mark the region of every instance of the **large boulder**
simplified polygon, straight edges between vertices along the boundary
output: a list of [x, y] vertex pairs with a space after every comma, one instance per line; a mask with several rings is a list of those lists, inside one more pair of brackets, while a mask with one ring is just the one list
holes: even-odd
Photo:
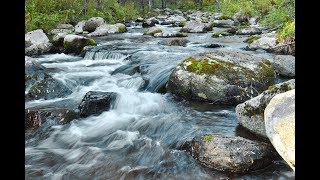
[[26, 100], [45, 99], [45, 100], [49, 99], [65, 97], [67, 95], [71, 94], [72, 92], [69, 88], [60, 81], [55, 79], [48, 75], [47, 75], [41, 80], [36, 82], [30, 89], [26, 95]]
[[63, 42], [65, 37], [67, 34], [68, 33], [57, 33], [59, 34], [55, 34], [52, 38], [52, 44], [57, 47], [59, 46], [63, 46]]
[[25, 49], [25, 55], [31, 56], [32, 55], [36, 55], [46, 53], [50, 51], [52, 47], [52, 45], [49, 40], [45, 33], [44, 33], [42, 29], [39, 29], [32, 31], [25, 34], [25, 41], [27, 45]]
[[221, 135], [215, 134], [199, 137], [193, 138], [191, 142], [185, 143], [182, 148], [186, 150], [197, 160], [203, 165], [207, 167], [222, 171], [241, 173], [252, 171], [264, 168], [272, 163], [276, 156], [276, 153], [271, 145], [266, 143], [253, 141], [240, 137], [232, 137]]
[[73, 25], [69, 24], [60, 24], [55, 27], [58, 29], [68, 29], [73, 31], [74, 29]]
[[183, 61], [175, 68], [170, 76], [167, 86], [168, 90], [173, 93], [184, 98], [189, 99], [211, 102], [217, 104], [226, 104], [235, 105], [243, 102], [261, 93], [274, 83], [276, 75], [271, 63], [267, 59], [250, 54], [232, 50], [226, 50], [221, 49], [206, 53], [202, 53], [188, 58]]
[[57, 124], [65, 124], [79, 117], [78, 113], [71, 109], [63, 108], [33, 108], [29, 109], [25, 109], [25, 129], [33, 128], [34, 129], [39, 127], [43, 124], [48, 120], [52, 120], [53, 121]]
[[177, 38], [173, 39], [166, 39], [159, 42], [159, 44], [170, 46], [186, 46], [186, 45], [189, 41], [189, 40], [182, 38]]
[[60, 33], [66, 34], [70, 34], [74, 31], [73, 30], [67, 29], [54, 29], [50, 31], [50, 35], [56, 35]]
[[261, 30], [257, 28], [249, 27], [250, 28], [245, 28], [241, 29], [236, 32], [237, 35], [254, 35], [261, 34], [262, 32]]
[[45, 73], [46, 69], [45, 67], [37, 63], [31, 58], [27, 56], [25, 56], [25, 87], [26, 89], [29, 88], [38, 81], [40, 81], [44, 79], [49, 77], [49, 75]]
[[291, 55], [278, 55], [274, 57], [273, 62], [272, 62], [276, 71], [281, 75], [289, 77], [295, 77], [295, 57]]
[[156, 22], [149, 19], [145, 20], [142, 24], [142, 27], [147, 28], [145, 27], [150, 27], [155, 26]]
[[85, 22], [87, 21], [81, 21], [77, 23], [74, 29], [76, 30], [74, 30], [76, 34], [82, 34], [84, 30], [83, 29], [85, 25]]
[[267, 138], [266, 130], [265, 128], [264, 111], [266, 107], [272, 98], [278, 94], [291, 90], [295, 88], [295, 80], [293, 79], [288, 81], [271, 86], [265, 91], [258, 96], [255, 97], [243, 103], [237, 105], [236, 108], [236, 115], [240, 125], [241, 125], [246, 128], [250, 131], [254, 133], [264, 137]]
[[208, 30], [208, 25], [204, 23], [193, 21], [187, 21], [184, 26], [185, 27], [182, 27], [180, 31], [182, 32], [195, 33], [200, 33], [207, 32]]
[[117, 97], [117, 93], [111, 92], [104, 92], [94, 91], [90, 91], [86, 93], [79, 106], [80, 114], [81, 117], [87, 117], [91, 115], [97, 115], [112, 108], [113, 105]]
[[84, 47], [90, 45], [96, 45], [96, 43], [93, 39], [77, 35], [73, 35], [69, 34], [71, 35], [66, 35], [64, 39], [63, 44], [64, 47], [68, 53], [73, 53], [80, 54]]
[[213, 23], [214, 27], [216, 27], [229, 28], [234, 27], [234, 21], [230, 19], [225, 19], [227, 20], [214, 20]]
[[269, 37], [265, 36], [267, 37], [262, 37], [254, 41], [250, 44], [249, 44], [247, 48], [251, 50], [263, 49], [264, 50], [269, 51], [273, 51], [273, 49], [276, 45], [277, 44], [276, 42], [276, 38], [274, 37]]
[[105, 24], [105, 22], [103, 18], [101, 17], [94, 17], [90, 18], [87, 22], [86, 20], [85, 24], [83, 28], [83, 31], [88, 31], [89, 33], [95, 31], [97, 27], [102, 26], [100, 25]]
[[272, 144], [279, 154], [290, 166], [295, 171], [295, 89], [284, 93], [279, 94], [272, 98], [272, 99], [266, 108], [264, 114], [266, 130], [267, 135]]
[[159, 28], [155, 27], [153, 27], [149, 28], [146, 32], [145, 30], [144, 35], [153, 35], [157, 33], [161, 33], [163, 31]]
[[182, 16], [177, 15], [179, 16], [171, 16], [164, 21], [170, 24], [178, 23], [182, 22], [186, 22], [187, 20]]
[[127, 30], [124, 24], [120, 23], [116, 23], [118, 24], [104, 24], [98, 27], [97, 27], [95, 31], [89, 34], [91, 36], [104, 36], [109, 34], [118, 33], [122, 33], [127, 31]]

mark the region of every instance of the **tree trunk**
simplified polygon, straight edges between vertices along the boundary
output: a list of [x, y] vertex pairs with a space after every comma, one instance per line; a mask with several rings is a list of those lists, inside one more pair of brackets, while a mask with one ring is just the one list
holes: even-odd
[[152, 0], [148, 0], [149, 9], [153, 8], [152, 7]]
[[161, 0], [162, 5], [162, 9], [166, 8], [165, 7], [165, 0]]

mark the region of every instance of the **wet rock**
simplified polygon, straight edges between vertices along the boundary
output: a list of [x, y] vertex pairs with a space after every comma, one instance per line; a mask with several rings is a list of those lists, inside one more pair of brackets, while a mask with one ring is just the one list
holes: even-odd
[[163, 31], [159, 28], [155, 27], [152, 27], [150, 28], [146, 31], [143, 33], [146, 35], [153, 35], [157, 33], [161, 33]]
[[182, 38], [177, 38], [173, 39], [167, 39], [159, 42], [159, 44], [170, 46], [186, 46], [186, 45], [189, 41], [189, 40]]
[[25, 42], [27, 42], [27, 46], [25, 49], [25, 55], [29, 56], [34, 55], [36, 55], [46, 53], [50, 51], [52, 47], [52, 44], [50, 43], [48, 38], [41, 28], [36, 30], [32, 31], [25, 34]]
[[155, 26], [156, 22], [155, 24], [155, 21], [149, 20], [150, 19], [146, 20], [142, 23], [142, 27], [147, 28], [145, 27], [150, 27]]
[[75, 33], [76, 34], [82, 34], [84, 30], [83, 29], [85, 25], [85, 22], [87, 21], [81, 21], [77, 23], [75, 27], [75, 31], [74, 29]]
[[210, 45], [205, 45], [206, 48], [219, 48], [224, 46], [217, 44], [208, 44]]
[[226, 19], [228, 20], [214, 20], [213, 23], [214, 27], [217, 27], [230, 28], [234, 26], [234, 21], [230, 19]]
[[59, 34], [55, 34], [52, 38], [52, 44], [57, 47], [58, 46], [63, 46], [63, 42], [65, 37], [67, 34], [68, 33], [57, 33]]
[[288, 81], [271, 86], [265, 91], [259, 95], [243, 103], [237, 105], [236, 108], [236, 113], [239, 124], [246, 128], [250, 131], [261, 136], [267, 137], [266, 132], [265, 125], [264, 112], [266, 107], [269, 103], [272, 98], [278, 94], [294, 89], [295, 89], [295, 80], [293, 79]]
[[114, 103], [116, 99], [118, 94], [114, 92], [104, 92], [94, 91], [91, 91], [87, 92], [79, 106], [80, 114], [81, 117], [87, 117], [91, 115], [97, 115], [112, 108], [113, 104]]
[[65, 97], [67, 95], [71, 94], [72, 92], [68, 87], [61, 82], [47, 75], [41, 80], [35, 83], [30, 89], [26, 95], [26, 100], [45, 99], [45, 100], [49, 99]]
[[273, 51], [273, 49], [276, 45], [276, 38], [274, 37], [262, 37], [254, 41], [250, 44], [249, 43], [248, 49], [253, 50], [262, 49], [268, 51]]
[[185, 24], [185, 26], [181, 28], [180, 32], [196, 33], [200, 33], [207, 32], [208, 30], [208, 25], [204, 23], [192, 21], [187, 21]]
[[276, 154], [271, 145], [266, 143], [253, 141], [240, 137], [231, 137], [215, 134], [199, 137], [193, 138], [191, 142], [186, 143], [183, 148], [187, 150], [191, 155], [191, 156], [197, 160], [203, 165], [207, 167], [222, 171], [242, 173], [256, 170], [264, 168], [272, 163], [276, 156]]
[[237, 35], [254, 35], [261, 34], [262, 32], [260, 29], [256, 28], [248, 27], [250, 28], [247, 28], [241, 29], [236, 32]]
[[279, 94], [272, 98], [272, 99], [266, 108], [264, 114], [266, 130], [267, 135], [271, 142], [274, 147], [280, 155], [290, 166], [295, 171], [295, 90], [291, 90], [284, 93]]
[[45, 73], [46, 69], [45, 67], [41, 65], [34, 62], [31, 57], [25, 56], [25, 88], [29, 88], [30, 87], [35, 83], [49, 77], [49, 75]]
[[25, 109], [25, 129], [34, 128], [38, 128], [48, 120], [52, 120], [55, 124], [64, 124], [68, 123], [73, 120], [79, 118], [79, 114], [73, 110], [72, 109], [62, 108], [33, 108], [29, 109]]
[[96, 30], [96, 28], [102, 25], [103, 24], [105, 24], [105, 22], [103, 18], [101, 17], [94, 17], [90, 18], [87, 22], [86, 20], [85, 24], [83, 28], [83, 31], [88, 31], [90, 33]]
[[189, 36], [185, 33], [174, 33], [162, 32], [158, 32], [160, 33], [156, 33], [152, 36], [162, 38], [179, 37], [185, 37]]
[[258, 21], [259, 21], [259, 17], [251, 17], [248, 22], [249, 22], [250, 25], [257, 25]]
[[143, 22], [144, 20], [144, 18], [140, 17], [139, 16], [136, 20], [136, 22]]
[[295, 77], [295, 57], [290, 55], [277, 55], [276, 57], [275, 55], [273, 62], [272, 62], [275, 69], [278, 73], [284, 76], [291, 77]]
[[225, 104], [236, 105], [256, 96], [273, 84], [276, 78], [276, 74], [270, 62], [263, 58], [251, 54], [228, 50], [219, 49], [208, 53], [202, 53], [188, 58], [181, 62], [173, 71], [168, 82], [168, 90], [173, 93], [186, 99], [197, 100], [211, 102], [215, 104]]
[[77, 35], [72, 35], [68, 34], [70, 35], [66, 35], [64, 39], [63, 44], [64, 47], [68, 53], [73, 53], [80, 54], [84, 47], [90, 45], [96, 45], [96, 42], [92, 39], [85, 37]]
[[124, 24], [120, 23], [116, 23], [118, 24], [112, 24], [114, 25], [108, 24], [103, 24], [98, 27], [97, 27], [95, 31], [91, 33], [89, 33], [89, 36], [104, 36], [110, 34], [119, 33], [123, 33], [127, 31], [127, 30]]

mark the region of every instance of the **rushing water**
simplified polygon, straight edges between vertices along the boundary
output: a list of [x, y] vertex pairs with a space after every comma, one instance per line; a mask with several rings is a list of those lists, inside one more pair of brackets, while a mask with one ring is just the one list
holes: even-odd
[[[59, 98], [47, 100], [37, 100], [26, 102], [26, 108], [35, 107], [66, 107], [76, 109], [85, 94], [89, 91], [117, 92], [119, 95], [112, 110], [106, 111], [99, 115], [75, 120], [65, 125], [53, 125], [49, 120], [36, 130], [26, 130], [25, 161], [26, 179], [294, 179], [294, 174], [284, 161], [277, 161], [265, 169], [244, 174], [235, 174], [225, 173], [209, 169], [201, 165], [186, 152], [179, 149], [180, 145], [196, 136], [211, 133], [216, 133], [236, 136], [245, 134], [239, 129], [235, 114], [235, 107], [229, 106], [218, 106], [175, 99], [170, 93], [164, 93], [163, 88], [175, 66], [190, 55], [213, 50], [204, 46], [208, 44], [215, 43], [223, 45], [227, 48], [240, 50], [247, 45], [243, 41], [246, 37], [235, 36], [215, 39], [211, 37], [211, 33], [189, 34], [187, 47], [165, 46], [157, 44], [163, 39], [143, 35], [143, 28], [131, 28], [128, 33], [111, 35], [97, 38], [98, 47], [86, 53], [84, 58], [76, 56], [61, 54], [46, 55], [36, 58], [37, 62], [48, 68], [55, 69], [50, 74], [56, 79], [61, 81], [71, 88], [73, 93], [64, 98]], [[161, 26], [165, 31], [172, 32], [178, 31], [180, 29], [165, 26]], [[251, 52], [271, 59], [272, 55], [264, 52]], [[138, 66], [140, 73], [130, 71]]]

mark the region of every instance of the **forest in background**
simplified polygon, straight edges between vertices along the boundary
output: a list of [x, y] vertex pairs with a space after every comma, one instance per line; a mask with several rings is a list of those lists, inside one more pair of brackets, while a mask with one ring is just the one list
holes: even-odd
[[196, 10], [214, 12], [220, 12], [227, 16], [231, 17], [238, 12], [251, 16], [256, 16], [260, 19], [259, 23], [269, 28], [273, 28], [277, 29], [278, 39], [282, 40], [295, 38], [295, 0], [25, 0], [25, 31], [28, 32], [37, 29], [43, 29], [44, 31], [48, 31], [54, 28], [57, 24], [68, 23], [75, 25], [77, 22], [98, 16], [104, 18], [107, 23], [112, 24], [118, 22], [123, 22], [131, 20], [134, 20], [139, 17], [149, 17], [159, 15], [154, 9], [164, 9], [162, 8], [178, 9], [182, 11], [192, 10]]

